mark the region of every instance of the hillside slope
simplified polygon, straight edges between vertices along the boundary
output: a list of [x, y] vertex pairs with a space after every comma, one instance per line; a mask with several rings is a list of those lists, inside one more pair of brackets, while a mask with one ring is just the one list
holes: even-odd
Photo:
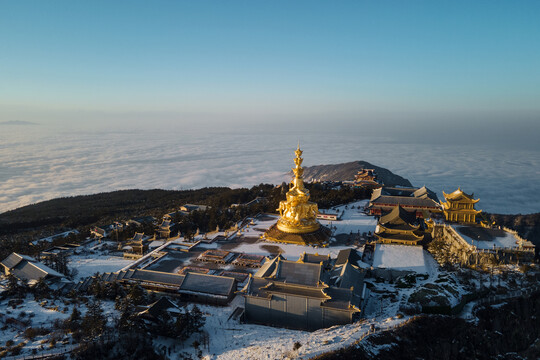
[[315, 179], [322, 181], [344, 181], [353, 180], [358, 171], [364, 168], [375, 170], [380, 180], [387, 186], [399, 186], [410, 187], [413, 185], [406, 179], [393, 173], [389, 170], [372, 164], [365, 161], [355, 161], [346, 163], [327, 165], [318, 165], [304, 168], [304, 178], [308, 181]]

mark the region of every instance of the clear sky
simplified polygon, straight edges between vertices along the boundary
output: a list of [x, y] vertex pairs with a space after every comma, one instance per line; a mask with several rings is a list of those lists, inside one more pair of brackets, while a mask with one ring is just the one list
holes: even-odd
[[0, 121], [58, 118], [91, 119], [95, 114], [140, 119], [150, 116], [181, 120], [187, 113], [192, 118], [248, 119], [261, 122], [285, 116], [307, 119], [340, 119], [344, 121], [368, 121], [381, 118], [419, 118], [442, 123], [450, 118], [473, 119], [480, 121], [521, 121], [530, 125], [540, 118], [540, 1], [188, 1], [16, 1], [0, 0]]

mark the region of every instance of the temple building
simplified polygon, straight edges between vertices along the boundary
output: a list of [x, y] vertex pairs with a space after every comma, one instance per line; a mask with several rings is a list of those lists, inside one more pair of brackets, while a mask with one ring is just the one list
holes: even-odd
[[479, 199], [474, 199], [474, 194], [465, 194], [459, 187], [457, 190], [447, 195], [443, 190], [443, 192], [446, 202], [441, 202], [446, 220], [451, 222], [466, 223], [476, 223], [476, 215], [480, 214], [483, 211], [474, 209], [474, 205], [478, 203]]
[[377, 176], [374, 169], [367, 169], [363, 168], [355, 175], [354, 186], [367, 189], [372, 189], [381, 188], [382, 186], [377, 180]]
[[425, 186], [420, 188], [385, 187], [374, 189], [368, 207], [371, 215], [381, 215], [392, 210], [397, 207], [400, 206], [408, 211], [415, 212], [417, 218], [428, 218], [433, 213], [441, 213], [441, 206], [436, 194]]
[[157, 232], [160, 238], [164, 238], [167, 239], [170, 237], [171, 233], [171, 228], [174, 224], [172, 222], [170, 218], [166, 218], [164, 217], [162, 222], [159, 226], [157, 230]]
[[337, 259], [315, 254], [304, 254], [297, 262], [285, 260], [280, 254], [272, 259], [268, 259], [254, 276], [250, 276], [247, 284], [241, 292], [245, 300], [244, 313], [246, 322], [311, 331], [331, 326], [351, 323], [359, 318], [365, 292], [364, 280], [365, 270], [359, 267], [358, 261], [361, 257], [352, 249], [340, 251]]
[[415, 213], [407, 211], [399, 205], [387, 214], [381, 217], [378, 222], [375, 233], [378, 242], [383, 243], [407, 245], [418, 245], [424, 238], [423, 230], [421, 224], [418, 222], [423, 222], [423, 220], [417, 218]]
[[320, 225], [317, 219], [318, 209], [317, 204], [309, 201], [310, 196], [309, 191], [304, 187], [303, 178], [303, 174], [304, 170], [301, 166], [303, 160], [301, 156], [303, 152], [299, 147], [295, 150], [296, 157], [294, 160], [296, 166], [292, 169], [294, 174], [290, 189], [286, 194], [287, 200], [281, 201], [278, 209], [280, 216], [278, 222], [270, 227], [265, 234], [265, 238], [270, 241], [287, 243], [304, 244], [322, 244], [328, 241], [331, 233], [330, 229]]

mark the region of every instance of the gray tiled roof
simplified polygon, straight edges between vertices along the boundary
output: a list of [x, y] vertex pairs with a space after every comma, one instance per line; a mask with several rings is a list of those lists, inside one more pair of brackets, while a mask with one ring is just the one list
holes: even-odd
[[423, 235], [417, 235], [413, 232], [409, 233], [392, 233], [384, 231], [374, 234], [378, 237], [385, 239], [393, 240], [412, 241], [419, 241], [423, 239]]
[[248, 283], [242, 291], [243, 292], [248, 295], [253, 296], [267, 297], [270, 295], [264, 291], [264, 287], [268, 285], [270, 281], [266, 279], [254, 277], [250, 277], [248, 281]]
[[28, 256], [20, 254], [13, 252], [1, 262], [0, 263], [1, 264], [10, 269], [11, 269], [21, 262], [23, 260], [29, 261], [31, 262], [35, 262], [36, 260]]
[[417, 190], [413, 193], [413, 196], [417, 198], [429, 198], [433, 200], [438, 203], [439, 201], [438, 197], [437, 197], [436, 193], [424, 186], [423, 187]]
[[28, 281], [41, 279], [47, 277], [65, 277], [63, 275], [28, 256], [15, 253], [11, 253], [7, 258], [2, 261], [3, 265], [10, 269], [14, 276], [20, 279]]
[[[185, 276], [177, 274], [161, 272], [148, 270], [142, 270], [138, 269], [133, 272], [129, 278], [131, 280], [135, 280], [152, 282], [174, 286], [180, 287], [184, 280]], [[127, 280], [127, 276], [123, 277]], [[129, 272], [125, 275], [130, 275]]]
[[440, 205], [431, 199], [429, 198], [418, 198], [410, 197], [392, 196], [388, 196], [382, 195], [377, 198], [371, 201], [371, 206], [384, 206], [382, 205], [396, 206], [398, 205], [405, 206], [421, 208], [434, 208], [439, 209]]
[[358, 264], [356, 263], [362, 259], [356, 250], [352, 248], [347, 248], [349, 249], [344, 249], [339, 251], [335, 264], [335, 266], [338, 266], [343, 264], [347, 262], [347, 261], [354, 264]]
[[217, 295], [229, 296], [232, 292], [236, 290], [236, 279], [229, 277], [218, 276], [194, 273], [188, 273], [185, 278], [180, 287], [180, 291], [189, 291]]
[[384, 224], [389, 223], [401, 223], [405, 222], [412, 223], [416, 221], [416, 214], [408, 211], [404, 209], [400, 206], [397, 206], [388, 213], [384, 215], [380, 218], [380, 223]]
[[323, 292], [323, 288], [311, 288], [291, 285], [283, 283], [277, 283], [272, 283], [265, 288], [261, 290], [270, 294], [273, 293], [285, 294], [299, 296], [323, 299], [327, 299], [329, 297]]
[[351, 305], [358, 307], [360, 300], [359, 296], [358, 296], [349, 289], [339, 288], [330, 288], [325, 290], [326, 294], [331, 298], [321, 304], [322, 307], [327, 307], [336, 309], [349, 310]]
[[266, 259], [266, 260], [259, 270], [254, 274], [254, 276], [259, 278], [271, 276], [274, 271], [275, 271], [277, 262], [279, 260], [284, 260], [284, 257], [280, 254], [278, 254], [275, 258], [271, 259]]
[[38, 268], [34, 266], [30, 262], [26, 261], [22, 261], [11, 269], [12, 273], [16, 278], [28, 281], [31, 280], [38, 280], [47, 276], [47, 273]]
[[147, 309], [141, 312], [140, 315], [145, 313], [150, 314], [153, 318], [158, 318], [164, 313], [176, 313], [176, 314], [180, 313], [180, 309], [173, 303], [165, 297], [161, 297], [159, 300], [149, 305]]
[[339, 267], [334, 269], [333, 274], [335, 276], [339, 279], [338, 283], [334, 285], [340, 288], [349, 288], [353, 287], [355, 288], [361, 286], [363, 277], [362, 270], [354, 267], [351, 263], [348, 262], [343, 265]]
[[312, 286], [317, 286], [321, 278], [321, 265], [319, 264], [301, 263], [283, 260], [278, 262], [278, 270], [276, 276], [276, 280], [282, 281], [288, 283]]
[[55, 271], [44, 266], [42, 264], [30, 262], [26, 260], [23, 260], [16, 266], [12, 269], [13, 275], [19, 279], [22, 279], [27, 281], [34, 280], [38, 280], [44, 278], [48, 276], [57, 277], [63, 277], [63, 275]]
[[321, 262], [326, 263], [328, 263], [330, 259], [329, 255], [322, 255], [307, 253], [304, 252], [300, 257], [300, 260], [305, 263], [309, 263], [318, 264]]

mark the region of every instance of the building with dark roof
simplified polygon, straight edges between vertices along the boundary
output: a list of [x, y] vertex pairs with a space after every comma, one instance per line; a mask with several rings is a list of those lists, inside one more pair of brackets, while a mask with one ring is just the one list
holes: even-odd
[[436, 194], [424, 186], [421, 188], [400, 188], [384, 187], [374, 190], [368, 206], [371, 215], [381, 215], [392, 210], [396, 207], [400, 206], [410, 212], [414, 212], [417, 218], [425, 218], [429, 216], [429, 213], [440, 213], [442, 209]]
[[171, 227], [175, 224], [173, 223], [172, 223], [171, 219], [164, 218], [162, 222], [158, 227], [157, 232], [160, 238], [164, 238], [167, 239], [170, 237], [171, 233]]
[[0, 262], [6, 275], [13, 275], [19, 280], [31, 284], [43, 279], [50, 283], [62, 280], [65, 276], [32, 258], [28, 256], [15, 253], [12, 253], [6, 258]]
[[179, 316], [183, 313], [178, 306], [173, 303], [165, 297], [161, 297], [159, 300], [147, 306], [141, 307], [137, 313], [136, 316], [147, 321], [154, 323], [160, 323], [164, 321], [164, 319], [171, 318]]
[[133, 225], [140, 226], [144, 224], [155, 224], [156, 222], [156, 218], [152, 216], [144, 216], [142, 217], [132, 218], [126, 222], [126, 225]]
[[113, 233], [120, 231], [124, 228], [123, 224], [119, 222], [114, 222], [114, 223], [106, 225], [102, 225], [93, 227], [90, 229], [90, 234], [94, 237], [99, 239], [108, 237]]
[[181, 206], [179, 210], [185, 212], [189, 213], [195, 211], [204, 211], [211, 208], [210, 207], [210, 206], [205, 205], [191, 204], [185, 204]]
[[415, 213], [407, 211], [402, 206], [397, 206], [391, 211], [379, 219], [376, 229], [375, 234], [378, 243], [389, 243], [407, 245], [416, 245], [424, 239], [423, 230], [419, 224], [420, 220], [423, 224], [423, 220], [417, 218]]
[[126, 283], [136, 283], [149, 290], [178, 296], [187, 300], [211, 304], [221, 305], [225, 305], [230, 302], [235, 295], [237, 288], [237, 280], [232, 277], [220, 276], [197, 273], [188, 271], [186, 274], [179, 274], [148, 270], [138, 269], [129, 269], [129, 270], [103, 274], [100, 279], [106, 282], [112, 282], [116, 281]]
[[151, 238], [143, 233], [136, 232], [133, 237], [134, 238], [128, 239], [126, 243], [122, 248], [124, 251], [124, 258], [136, 259], [140, 258], [148, 251], [149, 245]]
[[364, 287], [363, 281], [364, 271], [355, 264], [348, 261], [350, 252], [341, 256], [342, 261], [339, 265], [333, 260], [313, 254], [304, 254], [300, 260], [296, 262], [286, 260], [279, 255], [273, 259], [268, 259], [254, 276], [250, 277], [247, 284], [242, 291], [245, 299], [245, 320], [250, 322], [282, 327], [306, 330], [310, 331], [335, 325], [351, 323], [359, 317]]

